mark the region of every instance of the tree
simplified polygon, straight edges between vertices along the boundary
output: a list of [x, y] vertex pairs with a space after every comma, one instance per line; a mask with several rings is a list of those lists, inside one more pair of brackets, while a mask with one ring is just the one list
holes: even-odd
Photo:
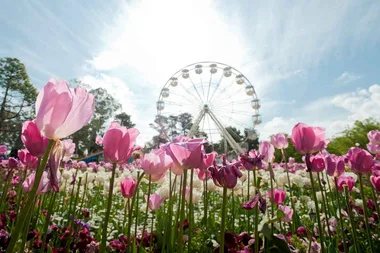
[[16, 150], [22, 147], [22, 142], [17, 141], [20, 137], [22, 123], [27, 120], [32, 119], [34, 115], [34, 104], [38, 94], [36, 88], [31, 83], [24, 65], [17, 58], [7, 58], [0, 58], [0, 86], [1, 90], [0, 103], [0, 143], [5, 144]]
[[[244, 136], [242, 135], [240, 130], [235, 127], [231, 126], [229, 126], [225, 128], [226, 130], [234, 140], [238, 144], [244, 141]], [[214, 150], [220, 154], [222, 154], [226, 152], [225, 142], [227, 145], [227, 152], [229, 152], [233, 150], [233, 149], [230, 145], [226, 140], [224, 136], [222, 134], [220, 142], [215, 144], [214, 145]]]
[[346, 154], [351, 147], [357, 146], [361, 148], [366, 149], [366, 145], [369, 141], [367, 135], [369, 131], [374, 130], [380, 130], [380, 122], [374, 119], [370, 118], [363, 121], [355, 121], [352, 127], [347, 128], [347, 129], [340, 133], [340, 135], [332, 139], [328, 145], [327, 150], [328, 152], [333, 153], [338, 155], [342, 155]]
[[[103, 133], [106, 126], [106, 122], [113, 118], [115, 112], [121, 109], [121, 104], [114, 99], [105, 89], [101, 88], [96, 89], [88, 91], [95, 96], [95, 105], [94, 114], [91, 120], [88, 124], [78, 131], [71, 136], [75, 144], [76, 142], [77, 154], [82, 157], [85, 152], [92, 153], [97, 152], [102, 150], [102, 147], [98, 146], [95, 142], [96, 136]], [[132, 124], [132, 122], [129, 123]]]
[[120, 125], [124, 126], [128, 128], [132, 128], [136, 125], [131, 121], [131, 116], [125, 113], [126, 112], [121, 112], [123, 113], [120, 113], [115, 116], [115, 120], [119, 122], [120, 124]]

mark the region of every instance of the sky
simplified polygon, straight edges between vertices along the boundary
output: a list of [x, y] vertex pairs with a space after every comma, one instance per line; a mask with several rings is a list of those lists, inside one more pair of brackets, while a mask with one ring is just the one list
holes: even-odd
[[143, 144], [157, 133], [148, 125], [154, 120], [156, 113], [156, 102], [162, 88], [169, 77], [185, 66], [196, 62], [211, 61], [221, 62], [234, 67], [246, 76], [255, 88], [261, 103], [262, 124], [257, 127], [261, 140], [267, 139], [272, 134], [279, 132], [290, 133], [293, 126], [299, 122], [325, 127], [328, 137], [333, 137], [357, 120], [363, 120], [370, 117], [380, 119], [380, 1], [357, 0], [333, 1], [321, 1], [317, 0], [261, 1], [250, 0], [230, 1], [195, 0], [191, 1], [169, 0], [110, 1], [96, 0], [35, 1], [19, 0], [1, 0], [0, 5], [0, 57], [17, 57], [24, 63], [33, 84], [40, 90], [52, 76], [68, 80], [78, 78], [94, 88], [103, 87], [121, 103], [124, 111], [132, 116], [132, 120], [141, 133], [137, 143]]

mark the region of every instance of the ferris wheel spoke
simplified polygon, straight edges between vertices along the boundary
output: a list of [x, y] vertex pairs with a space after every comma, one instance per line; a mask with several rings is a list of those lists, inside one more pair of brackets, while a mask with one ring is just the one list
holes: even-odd
[[213, 74], [211, 73], [208, 87], [207, 96], [207, 100], [206, 100], [208, 104], [209, 100], [210, 86], [211, 86], [212, 78]]
[[204, 99], [205, 95], [204, 90], [202, 77], [200, 75], [200, 79], [202, 90], [202, 94]]
[[226, 99], [224, 103], [218, 103], [217, 107], [219, 108], [223, 108], [228, 106], [229, 107], [236, 105], [246, 105], [250, 103], [251, 101], [251, 99], [242, 99], [244, 100], [232, 101], [227, 101]]
[[227, 86], [224, 90], [224, 92], [220, 92], [216, 98], [215, 96], [213, 101], [226, 101], [233, 97], [237, 95], [240, 95], [241, 94], [243, 89], [245, 88], [243, 87], [233, 92], [229, 93], [225, 92], [227, 90]]
[[219, 87], [223, 79], [224, 75], [222, 74], [219, 80], [219, 81], [216, 86], [214, 90], [213, 89], [213, 93], [212, 93], [209, 101], [212, 101], [213, 97], [215, 93]]
[[195, 85], [190, 76], [189, 75], [189, 79], [192, 84], [192, 85], [198, 96], [200, 100], [200, 102], [201, 100], [203, 104], [204, 102], [201, 96], [200, 97], [200, 92], [199, 94], [198, 90]]
[[[227, 85], [223, 88], [222, 88], [214, 94], [214, 95], [211, 99], [210, 98], [211, 102], [215, 100], [221, 93], [222, 94], [228, 90], [226, 89], [229, 89], [234, 84], [235, 80], [234, 79], [229, 83], [231, 84]], [[216, 95], [216, 98], [215, 97]]]
[[187, 100], [189, 103], [194, 104], [198, 103], [199, 102], [195, 100], [190, 97], [188, 97], [184, 95], [172, 92], [170, 92], [170, 94], [175, 96], [177, 97], [181, 97]]
[[216, 114], [217, 115], [219, 120], [223, 121], [224, 124], [226, 120], [228, 123], [232, 122], [239, 126], [243, 127], [244, 128], [249, 128], [249, 126], [247, 124], [237, 120], [232, 117], [235, 115], [231, 114], [229, 117], [227, 116], [228, 117], [224, 116], [223, 118], [223, 113], [221, 113], [217, 111], [213, 111], [215, 115]]
[[178, 82], [187, 93], [195, 99], [195, 101], [199, 101], [199, 98], [188, 90], [182, 82]]
[[245, 111], [234, 109], [233, 108], [229, 110], [227, 109], [220, 108], [216, 108], [216, 109], [213, 110], [216, 111], [217, 111], [221, 113], [227, 113], [236, 114], [243, 115], [247, 115], [251, 116], [252, 114], [251, 112], [247, 111]]

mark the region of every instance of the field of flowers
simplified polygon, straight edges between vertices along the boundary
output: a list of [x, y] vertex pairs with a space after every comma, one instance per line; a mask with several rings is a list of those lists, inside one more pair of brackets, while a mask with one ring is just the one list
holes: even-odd
[[[39, 93], [36, 104], [36, 119], [22, 124], [21, 136], [25, 149], [18, 151], [18, 158], [1, 158], [0, 199], [0, 252], [142, 252], [285, 252], [380, 252], [378, 191], [380, 191], [380, 130], [369, 131], [367, 150], [356, 147], [351, 148], [345, 156], [330, 155], [325, 149], [328, 145], [323, 128], [310, 126], [300, 123], [293, 127], [290, 139], [299, 154], [303, 155], [304, 163], [296, 163], [293, 157], [285, 157], [289, 139], [283, 134], [274, 134], [269, 141], [261, 140], [259, 148], [242, 154], [234, 160], [229, 160], [222, 154], [204, 152], [207, 140], [180, 136], [147, 154], [134, 143], [139, 134], [137, 129], [128, 129], [113, 121], [103, 137], [97, 137], [96, 143], [104, 147], [104, 161], [87, 163], [70, 159], [76, 147], [68, 137], [88, 123], [94, 111], [94, 97], [82, 88], [70, 89], [64, 80], [52, 79]], [[275, 149], [282, 150], [282, 163], [273, 163]], [[0, 146], [0, 154], [6, 154], [7, 146]]]

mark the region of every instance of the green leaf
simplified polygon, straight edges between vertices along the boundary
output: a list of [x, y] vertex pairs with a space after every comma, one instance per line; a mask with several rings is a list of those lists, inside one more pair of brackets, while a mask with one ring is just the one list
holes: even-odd
[[334, 243], [330, 243], [328, 249], [328, 253], [338, 253], [338, 252], [333, 244]]
[[263, 226], [263, 229], [262, 227], [261, 231], [266, 238], [270, 241], [272, 241], [273, 237], [272, 232], [271, 234], [271, 229], [270, 229], [268, 224], [266, 222]]
[[291, 252], [287, 243], [281, 239], [275, 236], [273, 238], [273, 242], [275, 246], [279, 249], [280, 249], [280, 252], [285, 253], [291, 253]]

